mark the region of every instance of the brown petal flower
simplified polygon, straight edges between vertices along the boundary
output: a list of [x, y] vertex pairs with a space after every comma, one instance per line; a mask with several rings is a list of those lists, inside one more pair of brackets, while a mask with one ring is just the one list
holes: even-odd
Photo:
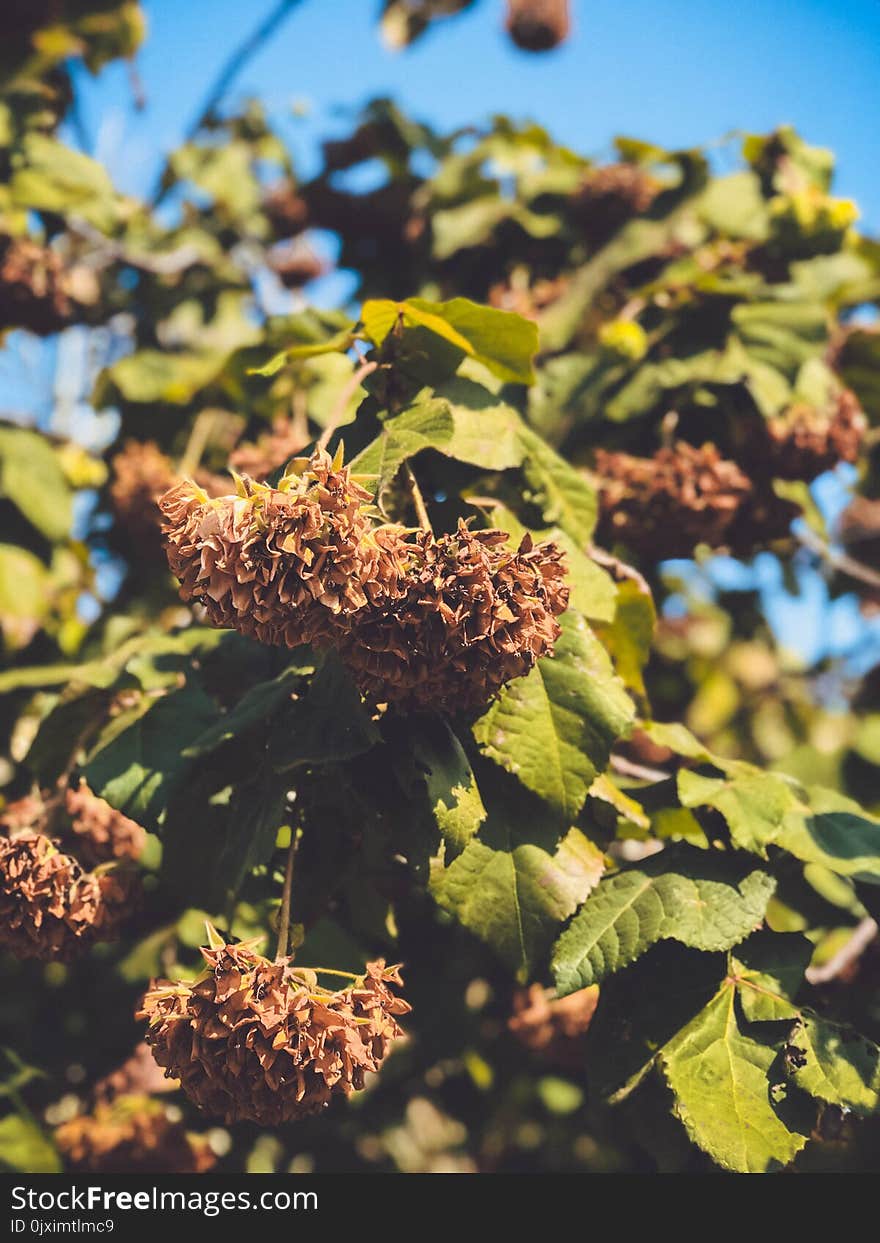
[[202, 1173], [214, 1166], [216, 1159], [205, 1137], [187, 1133], [182, 1123], [169, 1117], [165, 1106], [145, 1095], [120, 1095], [111, 1102], [100, 1101], [91, 1113], [81, 1115], [59, 1126], [55, 1132], [55, 1141], [68, 1169], [78, 1172], [103, 1173]]
[[536, 983], [525, 989], [518, 990], [513, 998], [514, 1012], [508, 1020], [508, 1029], [525, 1048], [541, 1055], [558, 1066], [573, 1070], [583, 1070], [585, 1063], [584, 1038], [590, 1026], [598, 1001], [598, 988], [594, 986], [579, 990], [563, 998], [550, 997], [543, 986]]
[[713, 548], [723, 546], [729, 529], [753, 485], [734, 462], [723, 458], [715, 446], [707, 443], [698, 448], [681, 440], [646, 458], [599, 449], [596, 454], [596, 468], [600, 478], [601, 538], [608, 543], [620, 541], [649, 558], [689, 556], [701, 542]]
[[795, 405], [778, 418], [769, 421], [767, 428], [770, 443], [768, 457], [763, 468], [777, 478], [811, 481], [823, 472], [832, 468], [840, 461], [853, 462], [857, 459], [868, 423], [857, 397], [851, 390], [844, 389], [836, 397], [829, 410], [822, 411], [806, 404]]
[[315, 984], [313, 973], [298, 970], [286, 960], [272, 962], [244, 944], [202, 950], [209, 971], [193, 983], [152, 982], [137, 1016], [150, 1022], [146, 1037], [158, 1064], [179, 1081], [186, 1095], [209, 1114], [231, 1121], [246, 1120], [272, 1126], [319, 1112], [337, 1095], [348, 1095], [364, 1087], [366, 1072], [378, 1070], [393, 1041], [403, 1034], [396, 1019], [411, 1009], [388, 985], [401, 983], [398, 969], [379, 961], [367, 964], [363, 978], [334, 993]]
[[368, 602], [367, 586], [379, 578], [381, 550], [364, 507], [371, 495], [350, 477], [350, 473], [319, 448], [307, 462], [297, 462], [275, 489], [244, 478], [239, 494], [212, 499], [190, 482], [177, 485], [161, 498], [168, 565], [180, 581], [182, 598], [202, 601], [214, 626], [234, 628], [265, 643], [295, 647], [307, 642], [326, 643], [347, 628], [350, 616]]
[[114, 939], [122, 919], [129, 913], [137, 882], [134, 874], [120, 870], [109, 870], [98, 874], [85, 871], [73, 857], [60, 851], [55, 843], [43, 834], [25, 832], [11, 838], [0, 838], [0, 945], [20, 958], [68, 961], [82, 953], [95, 941]]
[[456, 532], [437, 538], [422, 532], [412, 542], [397, 542], [397, 559], [402, 576], [382, 600], [354, 616], [351, 631], [340, 639], [339, 651], [364, 694], [376, 702], [392, 702], [404, 709], [433, 708], [453, 714], [480, 709], [510, 680], [526, 674], [540, 657], [551, 654], [560, 629], [556, 620], [569, 603], [561, 552], [550, 542], [533, 546], [527, 536], [516, 552], [507, 547], [507, 534], [499, 531], [471, 531], [461, 522]]
[[79, 857], [91, 864], [126, 858], [135, 859], [140, 857], [146, 841], [146, 833], [142, 826], [124, 815], [91, 791], [85, 781], [81, 780], [77, 788], [68, 788], [65, 792], [64, 805], [69, 821], [69, 833], [76, 842]]

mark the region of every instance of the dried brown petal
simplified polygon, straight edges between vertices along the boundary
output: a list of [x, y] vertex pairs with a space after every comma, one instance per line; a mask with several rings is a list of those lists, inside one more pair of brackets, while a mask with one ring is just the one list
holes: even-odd
[[411, 1009], [388, 985], [401, 983], [398, 967], [386, 967], [382, 960], [367, 964], [363, 978], [335, 993], [317, 986], [311, 973], [298, 971], [286, 960], [272, 962], [244, 944], [202, 950], [208, 971], [193, 983], [152, 982], [137, 1016], [149, 1022], [146, 1038], [159, 1065], [179, 1081], [186, 1095], [208, 1113], [230, 1122], [246, 1120], [272, 1126], [318, 1113], [337, 1095], [348, 1095], [364, 1086], [366, 1073], [378, 1070], [393, 1041], [403, 1034], [396, 1019]]
[[181, 598], [202, 602], [213, 625], [233, 628], [265, 643], [293, 647], [306, 643], [327, 643], [348, 626], [351, 615], [367, 604], [370, 590], [382, 579], [381, 550], [364, 507], [371, 495], [351, 479], [348, 468], [337, 467], [324, 450], [317, 450], [299, 474], [287, 475], [275, 489], [245, 479], [241, 494], [211, 499], [189, 482], [176, 485], [160, 499], [168, 563], [181, 584]]
[[122, 870], [107, 870], [98, 874], [84, 871], [76, 859], [60, 851], [55, 843], [43, 834], [25, 832], [11, 838], [0, 838], [0, 945], [20, 958], [68, 961], [82, 953], [94, 942], [114, 939], [120, 924], [130, 910], [137, 883], [133, 874]]
[[735, 462], [723, 458], [712, 443], [698, 448], [681, 440], [647, 458], [599, 449], [596, 454], [596, 469], [600, 477], [601, 540], [610, 543], [620, 541], [650, 559], [689, 556], [700, 542], [714, 548], [724, 546], [730, 526], [753, 487]]
[[170, 1119], [164, 1105], [144, 1095], [121, 1095], [111, 1102], [99, 1102], [91, 1113], [79, 1116], [59, 1126], [55, 1132], [55, 1142], [67, 1168], [77, 1172], [104, 1173], [201, 1173], [211, 1168], [217, 1161], [205, 1137], [188, 1134], [181, 1122]]
[[434, 708], [454, 715], [483, 708], [505, 683], [528, 672], [542, 656], [551, 654], [560, 629], [556, 618], [567, 608], [568, 595], [562, 553], [550, 542], [533, 546], [527, 536], [517, 551], [510, 551], [504, 531], [471, 531], [461, 522], [456, 532], [437, 538], [422, 532], [412, 541], [397, 541], [397, 559], [404, 573], [386, 599], [355, 615], [351, 631], [340, 640], [339, 650], [363, 693], [377, 703], [390, 702], [404, 709]]

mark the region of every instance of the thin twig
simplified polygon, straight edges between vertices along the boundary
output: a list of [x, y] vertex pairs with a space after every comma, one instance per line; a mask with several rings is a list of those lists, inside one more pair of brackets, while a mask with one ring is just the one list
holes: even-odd
[[837, 551], [830, 546], [816, 533], [806, 526], [802, 526], [794, 533], [800, 543], [818, 556], [829, 565], [854, 579], [876, 588], [880, 586], [880, 573], [845, 553]]
[[[213, 115], [245, 65], [273, 35], [285, 19], [302, 0], [280, 0], [247, 38], [233, 51], [224, 63], [212, 84], [203, 103], [198, 110], [185, 133], [184, 142], [193, 139], [205, 122]], [[157, 206], [171, 187], [165, 183], [164, 168], [151, 198], [151, 206]]]
[[661, 769], [649, 767], [636, 763], [618, 755], [611, 755], [610, 760], [610, 766], [622, 775], [653, 782], [669, 780], [673, 774]]
[[329, 418], [328, 422], [317, 442], [317, 447], [324, 450], [344, 417], [350, 401], [365, 378], [378, 368], [379, 363], [372, 361], [365, 363], [354, 372], [342, 390]]
[[878, 924], [872, 917], [865, 917], [855, 928], [851, 937], [836, 954], [824, 964], [807, 968], [805, 975], [811, 985], [827, 984], [839, 976], [862, 955], [878, 933]]
[[192, 476], [198, 468], [213, 427], [217, 411], [212, 408], [200, 411], [194, 422], [183, 454], [179, 462], [178, 470], [181, 475]]
[[292, 886], [295, 858], [298, 841], [297, 829], [291, 828], [291, 840], [287, 854], [281, 903], [278, 921], [278, 939], [276, 951], [276, 962], [287, 957], [290, 927]]
[[433, 530], [422, 494], [409, 462], [405, 466], [405, 472], [411, 496], [420, 527], [427, 532], [432, 532]]

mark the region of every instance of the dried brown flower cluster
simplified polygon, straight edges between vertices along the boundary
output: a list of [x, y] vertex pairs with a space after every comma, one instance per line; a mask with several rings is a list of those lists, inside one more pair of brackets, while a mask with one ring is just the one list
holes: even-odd
[[397, 1019], [411, 1008], [387, 986], [401, 983], [398, 967], [386, 967], [382, 960], [367, 964], [363, 977], [335, 993], [318, 986], [313, 973], [296, 969], [286, 960], [271, 962], [246, 943], [202, 950], [209, 970], [193, 983], [152, 982], [137, 1016], [149, 1022], [147, 1038], [157, 1062], [180, 1081], [185, 1094], [208, 1113], [231, 1122], [245, 1119], [272, 1126], [320, 1112], [336, 1096], [349, 1094], [364, 1087], [366, 1073], [378, 1070], [393, 1041], [403, 1034]]
[[271, 430], [259, 435], [256, 441], [244, 441], [231, 452], [228, 465], [236, 472], [254, 479], [264, 479], [301, 453], [307, 442], [303, 432], [290, 419], [280, 418], [274, 422]]
[[[161, 554], [160, 532], [162, 517], [158, 504], [159, 497], [180, 480], [172, 461], [153, 440], [143, 442], [129, 439], [111, 461], [110, 499], [115, 516], [139, 553], [153, 557]], [[208, 494], [214, 496], [222, 494], [228, 487], [228, 480], [201, 469], [196, 475], [197, 482]]]
[[393, 577], [396, 569], [383, 553], [365, 506], [371, 495], [351, 478], [349, 469], [319, 449], [308, 460], [297, 460], [275, 489], [245, 478], [237, 494], [213, 499], [189, 481], [178, 484], [160, 499], [169, 565], [181, 584], [181, 598], [202, 601], [214, 626], [234, 628], [265, 643], [295, 647], [305, 643], [329, 643], [348, 626], [351, 615], [382, 594], [384, 576]]
[[145, 1095], [121, 1095], [111, 1102], [99, 1102], [90, 1113], [81, 1115], [59, 1126], [55, 1132], [55, 1142], [68, 1169], [77, 1172], [104, 1173], [203, 1173], [217, 1162], [206, 1138], [188, 1133], [181, 1122], [169, 1117], [165, 1106]]
[[40, 335], [47, 335], [60, 331], [70, 320], [72, 307], [64, 282], [64, 266], [59, 256], [52, 251], [28, 239], [0, 236], [0, 330], [7, 327], [22, 327]]
[[492, 286], [489, 291], [488, 298], [490, 305], [519, 314], [527, 318], [537, 319], [539, 313], [554, 303], [564, 294], [570, 283], [570, 278], [564, 274], [553, 279], [539, 279], [530, 285], [515, 284], [511, 281], [501, 282]]
[[767, 428], [770, 445], [768, 468], [775, 477], [792, 480], [812, 480], [841, 461], [855, 462], [868, 424], [857, 397], [851, 390], [843, 389], [837, 396], [830, 411], [820, 411], [807, 404], [795, 405], [782, 416], [769, 422]]
[[349, 633], [341, 639], [339, 650], [363, 693], [376, 702], [392, 702], [405, 709], [434, 708], [455, 714], [483, 707], [509, 680], [526, 674], [540, 657], [551, 654], [560, 629], [556, 618], [567, 608], [569, 591], [565, 583], [562, 553], [550, 542], [534, 545], [527, 535], [515, 552], [507, 546], [508, 535], [500, 531], [471, 531], [461, 522], [456, 532], [436, 538], [423, 532], [401, 548], [409, 566], [398, 580], [396, 592], [359, 614]]
[[51, 824], [51, 834], [60, 838], [68, 848], [74, 851], [79, 861], [91, 866], [109, 861], [140, 858], [147, 837], [142, 826], [119, 812], [103, 799], [94, 794], [83, 779], [76, 787], [69, 787], [51, 798], [29, 795], [8, 805], [0, 815], [0, 832], [12, 838], [24, 829], [38, 834], [45, 825]]
[[122, 869], [97, 873], [85, 871], [76, 859], [60, 850], [53, 840], [41, 833], [23, 832], [11, 838], [0, 838], [0, 945], [20, 958], [68, 961], [79, 955], [95, 941], [113, 940], [124, 917], [129, 913], [133, 894], [133, 877]]
[[558, 1066], [573, 1070], [582, 1070], [584, 1066], [584, 1038], [591, 1024], [598, 1002], [598, 988], [593, 986], [579, 990], [563, 998], [550, 997], [543, 986], [537, 983], [517, 991], [513, 1000], [514, 1012], [507, 1022], [508, 1029], [525, 1048], [541, 1055]]
[[146, 840], [146, 833], [142, 826], [115, 809], [107, 802], [93, 793], [83, 779], [77, 787], [66, 789], [64, 797], [66, 820], [63, 831], [75, 841], [79, 857], [93, 865], [112, 860], [137, 859], [142, 854]]
[[570, 30], [569, 0], [507, 0], [507, 13], [506, 24], [509, 35], [518, 47], [531, 52], [539, 52], [554, 49], [567, 38]]
[[174, 1079], [166, 1077], [162, 1069], [158, 1066], [146, 1041], [140, 1041], [131, 1054], [123, 1063], [96, 1083], [93, 1090], [95, 1099], [105, 1104], [121, 1096], [152, 1096], [171, 1093], [179, 1089], [179, 1085]]
[[574, 218], [593, 247], [601, 246], [625, 223], [633, 217], [647, 211], [660, 188], [658, 181], [639, 165], [628, 163], [615, 163], [589, 170], [572, 198], [571, 209]]
[[650, 557], [689, 556], [697, 544], [704, 543], [711, 547], [722, 547], [740, 508], [752, 491], [752, 485], [735, 462], [723, 458], [715, 446], [708, 443], [699, 448], [680, 440], [646, 458], [599, 449], [596, 454], [596, 466], [599, 476], [602, 538], [609, 542], [620, 541]]
[[290, 243], [286, 243], [271, 253], [268, 259], [269, 266], [286, 289], [299, 289], [312, 280], [322, 275], [325, 271], [325, 265], [309, 246], [297, 241]]

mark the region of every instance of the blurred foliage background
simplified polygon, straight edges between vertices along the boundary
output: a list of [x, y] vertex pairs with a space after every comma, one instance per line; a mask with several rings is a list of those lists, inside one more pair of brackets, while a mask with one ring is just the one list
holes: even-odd
[[[6, 392], [0, 417], [0, 621], [5, 659], [3, 799], [14, 802], [32, 778], [54, 779], [99, 706], [130, 723], [144, 713], [142, 770], [117, 797], [150, 829], [164, 796], [155, 769], [170, 781], [181, 758], [173, 731], [158, 763], [164, 723], [144, 714], [146, 701], [195, 666], [201, 683], [186, 703], [195, 736], [211, 720], [208, 695], [231, 706], [230, 667], [246, 681], [276, 675], [273, 654], [234, 637], [169, 635], [190, 620], [168, 579], [153, 512], [153, 494], [185, 472], [207, 485], [228, 465], [253, 475], [275, 471], [341, 412], [350, 419], [364, 395], [356, 357], [317, 350], [350, 326], [352, 307], [367, 298], [471, 298], [537, 321], [542, 351], [522, 412], [598, 493], [598, 562], [628, 583], [641, 644], [628, 684], [661, 721], [681, 720], [716, 753], [836, 788], [880, 814], [880, 494], [877, 469], [880, 417], [880, 245], [860, 227], [858, 206], [834, 191], [834, 156], [785, 125], [768, 134], [735, 134], [707, 148], [667, 149], [646, 114], [647, 138], [617, 138], [612, 158], [595, 162], [532, 121], [499, 116], [447, 131], [376, 98], [304, 173], [258, 98], [239, 98], [234, 76], [258, 47], [295, 26], [297, 2], [276, 4], [256, 32], [229, 31], [230, 57], [184, 141], [169, 153], [150, 194], [124, 195], [88, 148], [78, 85], [113, 61], [128, 63], [133, 107], [151, 107], [136, 69], [151, 9], [129, 0], [44, 0], [5, 7], [0, 26], [0, 324]], [[17, 1169], [59, 1169], [78, 1141], [53, 1139], [86, 1108], [98, 1111], [107, 1149], [140, 1148], [129, 1117], [160, 1116], [183, 1166], [265, 1170], [535, 1171], [700, 1170], [708, 1166], [667, 1115], [661, 1087], [633, 1119], [595, 1108], [582, 1069], [595, 992], [567, 1010], [551, 1009], [544, 987], [520, 988], [487, 949], [414, 898], [395, 907], [396, 920], [431, 923], [407, 961], [415, 1037], [390, 1060], [379, 1082], [350, 1106], [280, 1133], [211, 1127], [160, 1088], [142, 1059], [115, 1086], [106, 1079], [138, 1046], [133, 1006], [150, 975], [193, 966], [212, 898], [208, 837], [178, 861], [177, 887], [162, 887], [124, 946], [98, 947], [87, 964], [34, 966], [3, 958], [0, 1162]], [[837, 1012], [878, 1036], [876, 924], [851, 892], [815, 875], [774, 898], [776, 929], [811, 932], [814, 980]], [[336, 918], [315, 920], [309, 950], [331, 966], [383, 941], [389, 875], [374, 896], [336, 887]], [[376, 32], [395, 46], [444, 37], [468, 0], [387, 0]], [[569, 38], [568, 5], [510, 0], [505, 37], [536, 57]], [[876, 1133], [835, 1114], [805, 1162], [871, 1169]], [[672, 752], [639, 733], [619, 751], [619, 772], [637, 781], [667, 765]], [[246, 881], [228, 926], [241, 937], [265, 927], [272, 903]], [[339, 800], [355, 800], [367, 824], [376, 774], [362, 771], [358, 789], [325, 789], [328, 819]], [[442, 514], [450, 476], [427, 455], [424, 478]], [[269, 380], [251, 370], [292, 345], [305, 347]], [[641, 600], [649, 587], [659, 616], [653, 636]], [[156, 869], [160, 850], [152, 836], [143, 863]], [[838, 962], [856, 933], [867, 948]], [[502, 525], [507, 496], [487, 498]], [[441, 1009], [442, 1031], [418, 1020]], [[244, 781], [252, 756], [234, 757]], [[74, 667], [82, 691], [65, 693]], [[183, 46], [175, 73], [190, 72]], [[89, 779], [101, 785], [100, 752]]]

